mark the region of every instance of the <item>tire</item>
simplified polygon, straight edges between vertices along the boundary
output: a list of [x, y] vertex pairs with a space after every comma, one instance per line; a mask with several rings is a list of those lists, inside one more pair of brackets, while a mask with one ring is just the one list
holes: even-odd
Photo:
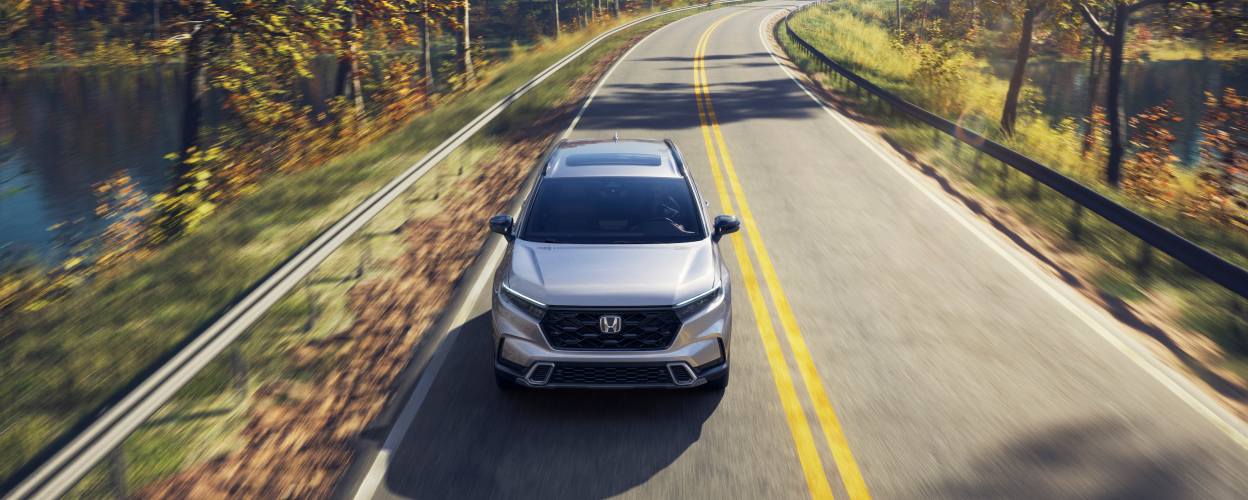
[[495, 379], [497, 387], [503, 390], [514, 390], [522, 388], [521, 385], [515, 382], [515, 377], [495, 369]]
[[708, 381], [704, 386], [706, 389], [713, 390], [724, 390], [728, 385], [730, 372], [726, 368], [722, 376], [716, 379]]

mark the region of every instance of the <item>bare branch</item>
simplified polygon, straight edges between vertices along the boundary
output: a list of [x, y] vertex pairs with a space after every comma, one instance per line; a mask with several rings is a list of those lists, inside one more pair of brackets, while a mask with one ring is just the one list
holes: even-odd
[[1106, 43], [1112, 43], [1113, 39], [1112, 35], [1109, 34], [1096, 19], [1085, 3], [1079, 3], [1078, 6], [1082, 15], [1087, 23], [1088, 23], [1096, 35]]

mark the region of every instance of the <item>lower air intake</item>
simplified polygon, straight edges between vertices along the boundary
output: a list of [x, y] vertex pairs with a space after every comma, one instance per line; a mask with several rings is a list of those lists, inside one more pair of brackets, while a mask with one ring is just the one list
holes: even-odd
[[559, 366], [554, 369], [553, 375], [549, 378], [551, 384], [605, 385], [669, 385], [673, 383], [670, 373], [664, 366], [627, 367]]
[[693, 383], [697, 379], [691, 368], [686, 363], [672, 363], [667, 365], [667, 369], [670, 371], [670, 375], [675, 384], [680, 385], [688, 385]]
[[549, 363], [537, 363], [530, 371], [526, 379], [530, 384], [537, 385], [543, 385], [547, 383], [550, 378], [554, 365]]

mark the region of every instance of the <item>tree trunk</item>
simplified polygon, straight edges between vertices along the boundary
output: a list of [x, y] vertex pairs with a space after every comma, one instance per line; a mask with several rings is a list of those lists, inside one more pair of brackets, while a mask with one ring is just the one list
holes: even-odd
[[[1095, 38], [1091, 53], [1088, 88], [1088, 120], [1082, 148], [1082, 153], [1085, 157], [1090, 151], [1093, 144], [1093, 139], [1096, 132], [1096, 124], [1094, 120], [1094, 115], [1098, 100], [1100, 77], [1104, 69], [1104, 57], [1107, 48], [1099, 38]], [[1097, 47], [1101, 47], [1099, 53]]]
[[470, 20], [470, 7], [469, 0], [463, 0], [460, 10], [462, 31], [462, 36], [460, 44], [460, 60], [461, 72], [464, 77], [464, 85], [472, 85], [475, 81], [475, 75], [471, 55], [471, 43], [469, 22]]
[[204, 53], [208, 30], [202, 25], [197, 25], [193, 29], [186, 46], [183, 86], [184, 100], [183, 116], [181, 129], [180, 160], [175, 169], [175, 186], [181, 187], [193, 166], [188, 160], [193, 150], [198, 150], [203, 109], [205, 105], [207, 82], [207, 58]]
[[1110, 46], [1110, 60], [1108, 80], [1106, 117], [1109, 122], [1109, 156], [1106, 167], [1106, 180], [1113, 187], [1118, 188], [1121, 175], [1121, 162], [1125, 151], [1124, 142], [1125, 116], [1121, 101], [1122, 97], [1121, 86], [1125, 37], [1129, 13], [1124, 4], [1118, 4], [1114, 11], [1114, 29]]
[[899, 31], [903, 30], [903, 22], [901, 6], [901, 0], [896, 0], [897, 29]]
[[[207, 66], [210, 56], [205, 53], [208, 47], [209, 29], [203, 24], [198, 24], [193, 28], [186, 45], [183, 82], [183, 114], [181, 128], [181, 139], [178, 162], [174, 167], [174, 181], [168, 192], [175, 197], [183, 193], [194, 184], [191, 175], [194, 164], [188, 161], [193, 154], [200, 149], [200, 127], [206, 99], [207, 81]], [[159, 230], [168, 238], [177, 237], [185, 228], [186, 206], [174, 198], [175, 202], [162, 207], [163, 215]]]
[[558, 40], [560, 34], [560, 30], [559, 9], [558, 0], [552, 0], [554, 8], [554, 26], [555, 40]]
[[1001, 120], [1001, 125], [1006, 134], [1012, 137], [1015, 131], [1015, 126], [1019, 93], [1023, 84], [1026, 67], [1029, 59], [1035, 18], [1044, 8], [1043, 0], [1038, 0], [1034, 3], [1029, 3], [1023, 17], [1023, 25], [1017, 52], [1015, 65], [1008, 89]]
[[364, 107], [358, 62], [358, 43], [356, 39], [358, 6], [356, 0], [346, 0], [348, 12], [344, 13], [342, 38], [344, 46], [337, 70], [335, 91], [336, 95], [354, 99], [357, 118], [361, 118], [364, 113]]
[[302, 96], [302, 103], [309, 108], [308, 118], [311, 123], [317, 126], [321, 125], [330, 112], [326, 107], [326, 100], [319, 83], [315, 78], [307, 78], [300, 76], [295, 76], [299, 90], [299, 92]]
[[424, 11], [422, 15], [421, 26], [421, 40], [423, 56], [424, 78], [424, 88], [426, 99], [426, 105], [432, 106], [432, 96], [435, 91], [435, 84], [431, 56], [429, 25], [429, 4], [427, 0], [424, 4]]
[[924, 0], [922, 13], [921, 14], [919, 32], [918, 32], [920, 40], [926, 41], [926, 22], [928, 11], [928, 0]]

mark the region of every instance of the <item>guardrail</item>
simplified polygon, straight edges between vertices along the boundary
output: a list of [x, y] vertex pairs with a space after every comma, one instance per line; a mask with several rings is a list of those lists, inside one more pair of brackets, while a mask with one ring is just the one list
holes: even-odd
[[64, 494], [102, 460], [282, 297], [335, 250], [423, 176], [508, 107], [549, 77], [608, 37], [641, 23], [670, 14], [748, 0], [720, 0], [659, 12], [630, 22], [599, 35], [522, 85], [482, 113], [360, 204], [274, 271], [213, 323], [127, 393], [100, 413], [91, 423], [52, 453], [48, 453], [14, 475], [13, 481], [20, 481], [4, 493], [3, 500], [54, 500]]
[[1239, 267], [1083, 185], [1021, 154], [932, 113], [886, 91], [835, 62], [798, 35], [788, 22], [796, 14], [810, 7], [832, 1], [825, 0], [804, 5], [790, 12], [784, 19], [785, 30], [788, 37], [821, 64], [897, 110], [1029, 176], [1114, 224], [1213, 281], [1242, 297], [1248, 298], [1248, 270]]

